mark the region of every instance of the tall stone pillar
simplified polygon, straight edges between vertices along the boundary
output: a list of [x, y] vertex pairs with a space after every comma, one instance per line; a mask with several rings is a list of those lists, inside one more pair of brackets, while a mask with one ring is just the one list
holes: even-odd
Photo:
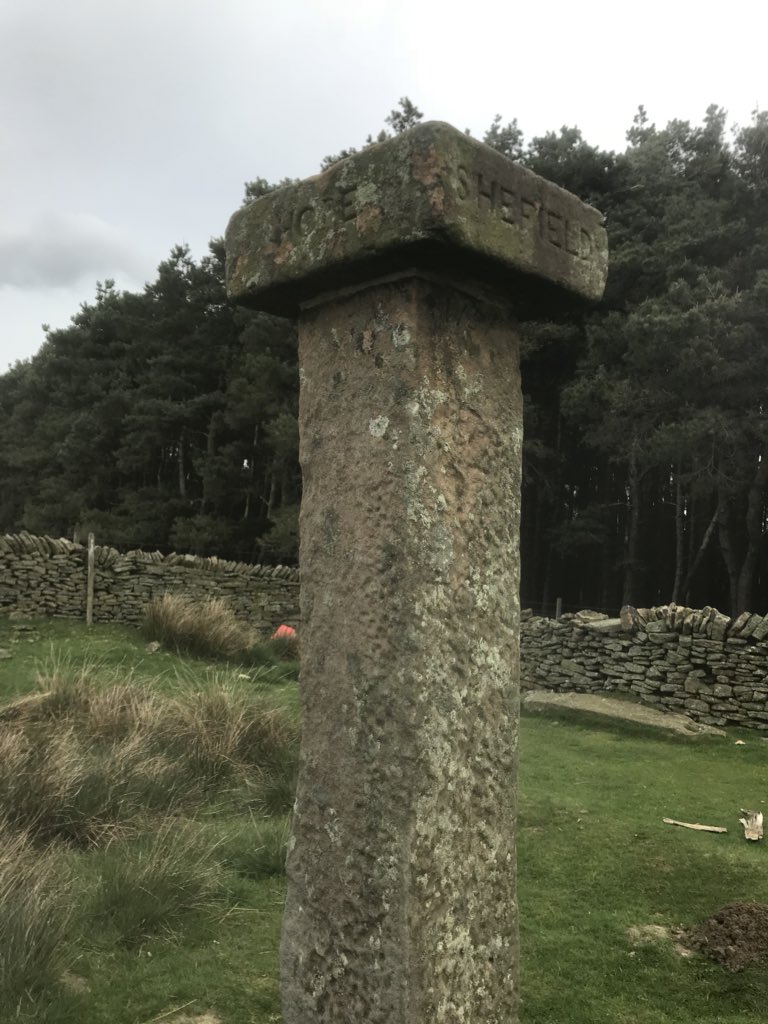
[[515, 1024], [518, 950], [515, 884], [515, 808], [518, 701], [518, 550], [522, 419], [516, 322], [520, 316], [547, 316], [556, 304], [601, 296], [607, 265], [606, 240], [598, 212], [445, 124], [428, 123], [335, 165], [322, 175], [277, 191], [234, 214], [227, 233], [228, 288], [235, 300], [299, 319], [300, 451], [304, 483], [301, 517], [303, 738], [300, 777], [290, 850], [281, 960], [284, 1024]]

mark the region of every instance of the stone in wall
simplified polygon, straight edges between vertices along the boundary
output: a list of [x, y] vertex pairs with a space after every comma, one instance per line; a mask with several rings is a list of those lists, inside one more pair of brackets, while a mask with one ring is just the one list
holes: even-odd
[[655, 608], [623, 608], [618, 619], [598, 619], [591, 615], [564, 616], [558, 621], [532, 616], [525, 618], [521, 625], [522, 686], [527, 689], [625, 692], [659, 708], [683, 712], [705, 724], [722, 726], [732, 724], [764, 731], [768, 728], [768, 616], [746, 613], [733, 620], [711, 607], [698, 610], [672, 604]]
[[[282, 622], [299, 626], [299, 573], [295, 568], [284, 566], [271, 567], [175, 553], [165, 556], [158, 552], [132, 551], [122, 555], [112, 547], [96, 546], [95, 554], [94, 620], [137, 624], [141, 622], [145, 605], [153, 598], [168, 592], [177, 592], [193, 598], [225, 597], [237, 616], [266, 637]], [[63, 538], [38, 537], [24, 533], [0, 536], [0, 614], [85, 618], [87, 549]]]

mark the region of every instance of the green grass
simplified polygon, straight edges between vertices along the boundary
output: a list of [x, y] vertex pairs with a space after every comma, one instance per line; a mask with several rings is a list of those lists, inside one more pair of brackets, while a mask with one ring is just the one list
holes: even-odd
[[[521, 731], [521, 788], [519, 818], [519, 890], [521, 914], [523, 1021], [533, 1024], [567, 1021], [571, 1024], [691, 1024], [695, 1021], [722, 1024], [761, 1019], [768, 996], [768, 975], [764, 966], [732, 976], [702, 957], [682, 959], [669, 942], [632, 949], [626, 933], [631, 925], [689, 926], [706, 918], [714, 909], [736, 899], [768, 900], [768, 875], [765, 845], [745, 842], [738, 821], [741, 806], [761, 808], [768, 794], [768, 746], [752, 733], [744, 746], [734, 746], [734, 738], [663, 738], [648, 732], [554, 716], [525, 716]], [[699, 833], [662, 824], [663, 816], [729, 827], [727, 835]]]
[[[11, 828], [10, 857], [14, 842], [37, 885], [5, 886], [6, 933], [27, 955], [6, 954], [6, 980], [0, 979], [0, 1020], [46, 1024], [145, 1024], [180, 1007], [193, 1016], [212, 1009], [224, 1024], [275, 1024], [279, 1019], [278, 953], [285, 847], [295, 764], [296, 692], [291, 680], [275, 681], [272, 654], [255, 667], [223, 667], [162, 652], [148, 654], [137, 632], [119, 627], [37, 622], [37, 640], [10, 644], [11, 623], [0, 619], [0, 644], [14, 653], [0, 664], [0, 703], [34, 694], [22, 720], [0, 722], [7, 735], [55, 728], [65, 764], [75, 748], [91, 771], [79, 792], [82, 816], [112, 826], [51, 840], [51, 833], [35, 836], [31, 814]], [[738, 821], [740, 807], [760, 808], [768, 797], [768, 743], [753, 733], [732, 733], [727, 739], [664, 737], [650, 730], [561, 712], [525, 715], [522, 724], [518, 847], [522, 952], [522, 1024], [731, 1024], [762, 1019], [768, 999], [768, 969], [763, 965], [733, 975], [700, 955], [683, 960], [668, 941], [633, 948], [626, 931], [633, 925], [691, 926], [734, 899], [768, 901], [768, 846], [744, 841]], [[126, 742], [130, 746], [123, 791], [115, 782], [105, 809], [102, 779]], [[662, 824], [662, 816], [727, 826], [726, 836], [692, 832]], [[45, 786], [63, 786], [62, 771], [52, 773]], [[145, 728], [151, 742], [143, 751], [136, 730]], [[257, 727], [249, 715], [255, 699], [260, 708]], [[168, 800], [169, 778], [182, 789]], [[45, 924], [30, 935], [28, 922]]]
[[229, 666], [148, 650], [136, 630], [42, 620], [31, 625], [0, 620], [0, 643], [13, 657], [0, 661], [0, 846], [0, 1020], [47, 1024], [141, 1024], [182, 1006], [192, 1015], [213, 1008], [223, 1021], [269, 1020], [277, 1001], [276, 964], [285, 848], [298, 742], [296, 666], [280, 661], [269, 649], [256, 667]]
[[[41, 669], [46, 671], [53, 662], [59, 662], [75, 671], [85, 662], [98, 665], [107, 671], [124, 671], [136, 678], [152, 679], [162, 686], [172, 686], [179, 673], [188, 672], [189, 661], [172, 651], [160, 650], [155, 653], [147, 652], [145, 643], [134, 628], [115, 624], [99, 624], [88, 630], [84, 625], [67, 620], [51, 619], [10, 620], [0, 616], [0, 648], [10, 651], [13, 656], [8, 660], [0, 660], [0, 695], [5, 699], [35, 690]], [[18, 631], [19, 626], [31, 627], [30, 631]]]
[[222, 870], [215, 846], [205, 828], [170, 817], [155, 830], [127, 841], [111, 844], [91, 855], [89, 866], [98, 879], [87, 905], [86, 918], [117, 945], [135, 947], [157, 935], [177, 935], [189, 927], [211, 922], [226, 902], [227, 876]]
[[[13, 656], [7, 660], [0, 660], [0, 699], [6, 699], [35, 690], [41, 670], [47, 673], [57, 663], [67, 674], [78, 673], [84, 664], [100, 668], [107, 676], [117, 672], [138, 680], [150, 680], [155, 688], [171, 691], [180, 679], [195, 679], [221, 668], [220, 663], [184, 656], [171, 647], [153, 651], [135, 628], [118, 624], [97, 624], [90, 629], [72, 620], [36, 618], [16, 621], [0, 616], [0, 649], [8, 650]], [[298, 672], [297, 664], [282, 660], [282, 650], [269, 641], [254, 646], [230, 666], [240, 676], [245, 686], [249, 679], [274, 684], [279, 699], [294, 694]]]

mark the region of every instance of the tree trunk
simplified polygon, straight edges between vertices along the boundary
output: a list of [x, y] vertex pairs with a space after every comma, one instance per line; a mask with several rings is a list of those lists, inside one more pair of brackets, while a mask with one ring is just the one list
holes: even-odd
[[729, 501], [727, 496], [721, 493], [718, 497], [717, 520], [720, 549], [729, 579], [729, 586], [730, 612], [732, 616], [738, 614], [736, 610], [739, 573], [739, 567], [732, 534], [732, 515]]
[[763, 536], [762, 525], [763, 502], [768, 481], [768, 461], [762, 459], [759, 463], [749, 489], [745, 522], [747, 541], [747, 549], [738, 574], [736, 593], [736, 601], [733, 614], [737, 615], [744, 611], [751, 611], [755, 576], [758, 565]]
[[[521, 577], [525, 591], [521, 591], [521, 599], [525, 600], [540, 592], [540, 585], [543, 579], [542, 548], [542, 530], [544, 518], [544, 506], [541, 483], [535, 479], [528, 486], [527, 495], [535, 494], [535, 500], [530, 496], [525, 514], [526, 520], [524, 524], [526, 528], [527, 542], [521, 539], [521, 556], [524, 566]], [[534, 510], [529, 511], [532, 505]]]
[[693, 573], [692, 569], [697, 553], [697, 542], [698, 504], [693, 493], [690, 493], [688, 501], [687, 558], [686, 563], [688, 568], [682, 590], [683, 598], [685, 605], [691, 605], [690, 593], [689, 588]]
[[[270, 475], [270, 483], [266, 514], [267, 519], [271, 519], [275, 506], [277, 495], [277, 486], [278, 482], [276, 473], [273, 465]], [[262, 562], [266, 555], [266, 544], [262, 540], [259, 550], [259, 562]]]
[[182, 429], [178, 442], [177, 451], [177, 459], [178, 479], [179, 493], [181, 498], [186, 499], [187, 495], [185, 467], [185, 433]]
[[[606, 507], [603, 514], [606, 518], [605, 540], [600, 549], [600, 573], [601, 577], [599, 605], [600, 609], [613, 609], [616, 598], [615, 574], [615, 535], [610, 519], [615, 513]], [[610, 488], [610, 468], [608, 462], [603, 459], [600, 476], [600, 489], [595, 499], [602, 504], [609, 500]]]
[[718, 504], [718, 530], [722, 555], [728, 573], [731, 603], [730, 612], [734, 617], [745, 611], [751, 611], [755, 574], [758, 566], [763, 537], [762, 527], [764, 498], [768, 481], [768, 460], [758, 457], [758, 463], [747, 494], [747, 505], [744, 518], [746, 545], [743, 557], [739, 559], [733, 537], [733, 516], [731, 504], [726, 497], [721, 497]]
[[242, 521], [247, 521], [250, 515], [252, 498], [255, 484], [255, 476], [256, 458], [259, 436], [259, 424], [255, 423], [251, 452], [251, 457], [249, 461], [249, 474], [250, 480], [246, 493]]
[[702, 561], [705, 553], [718, 522], [719, 508], [719, 504], [716, 504], [715, 509], [696, 553], [690, 562], [688, 571], [682, 589], [685, 603], [690, 604], [691, 597], [690, 594], [691, 587], [694, 576]]
[[278, 480], [273, 466], [270, 472], [269, 478], [270, 480], [269, 492], [267, 501], [266, 518], [270, 520], [272, 519], [276, 501]]
[[684, 565], [684, 520], [685, 504], [682, 486], [680, 467], [676, 466], [675, 506], [675, 573], [671, 600], [675, 603], [679, 603], [682, 584]]
[[640, 503], [640, 476], [637, 465], [637, 460], [633, 443], [628, 468], [628, 513], [625, 531], [625, 545], [624, 576], [622, 600], [622, 605], [636, 604], [636, 586], [639, 545]]
[[553, 560], [553, 547], [550, 543], [547, 548], [543, 581], [542, 584], [542, 601], [541, 614], [546, 616], [551, 603], [551, 593]]
[[206, 465], [202, 473], [202, 495], [200, 503], [200, 514], [206, 514], [210, 505], [210, 471], [215, 454], [215, 447], [217, 428], [217, 415], [214, 411], [210, 418], [208, 428], [206, 435]]

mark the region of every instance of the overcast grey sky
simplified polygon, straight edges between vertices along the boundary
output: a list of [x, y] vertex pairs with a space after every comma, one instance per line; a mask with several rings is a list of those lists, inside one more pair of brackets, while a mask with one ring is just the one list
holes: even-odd
[[689, 0], [653, 0], [631, 5], [605, 0], [542, 0], [539, 4], [492, 0], [13, 0], [0, 1], [0, 372], [15, 359], [31, 357], [43, 341], [42, 322], [64, 327], [81, 302], [93, 299], [96, 281], [111, 277], [123, 288], [140, 289], [175, 243], [188, 242], [198, 258], [243, 198], [243, 182], [260, 176], [272, 180], [315, 173], [323, 156], [375, 134], [400, 96], [408, 95], [430, 119], [446, 120], [481, 137], [498, 111], [506, 122], [516, 116], [527, 138], [566, 125], [579, 125], [589, 143], [623, 149], [625, 132], [641, 102], [658, 125], [674, 117], [700, 122], [710, 102], [726, 107], [729, 123], [747, 123], [754, 108], [768, 105], [765, 53], [768, 6], [764, 0], [742, 0], [729, 6]]

